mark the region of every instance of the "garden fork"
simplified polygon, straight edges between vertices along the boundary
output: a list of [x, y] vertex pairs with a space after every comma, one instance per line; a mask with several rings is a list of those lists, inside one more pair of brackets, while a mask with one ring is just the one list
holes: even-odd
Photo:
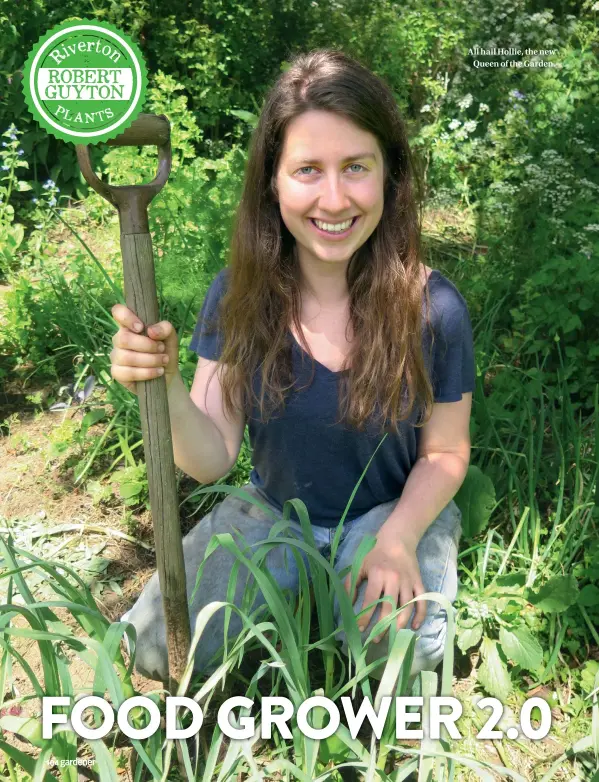
[[[169, 677], [168, 688], [175, 695], [185, 669], [190, 643], [190, 626], [173, 450], [166, 385], [164, 375], [137, 384], [142, 433], [147, 472], [159, 582], [163, 600], [168, 654]], [[171, 168], [170, 123], [165, 115], [141, 114], [126, 131], [105, 143], [114, 146], [156, 145], [158, 149], [158, 170], [156, 176], [149, 184], [114, 186], [100, 180], [92, 170], [88, 145], [76, 145], [77, 158], [84, 177], [90, 186], [118, 209], [126, 305], [142, 320], [145, 335], [149, 326], [159, 321], [159, 314], [151, 236], [149, 230], [147, 207], [167, 181]]]

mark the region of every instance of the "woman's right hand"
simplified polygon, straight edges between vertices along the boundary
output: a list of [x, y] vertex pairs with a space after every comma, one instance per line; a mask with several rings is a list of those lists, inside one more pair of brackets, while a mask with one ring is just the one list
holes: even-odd
[[176, 330], [170, 322], [164, 320], [147, 328], [147, 337], [140, 333], [143, 329], [143, 325], [138, 317], [123, 304], [115, 304], [111, 310], [113, 318], [120, 327], [112, 339], [114, 347], [110, 354], [112, 377], [136, 395], [136, 382], [152, 379], [164, 374], [167, 387], [178, 372], [178, 339]]

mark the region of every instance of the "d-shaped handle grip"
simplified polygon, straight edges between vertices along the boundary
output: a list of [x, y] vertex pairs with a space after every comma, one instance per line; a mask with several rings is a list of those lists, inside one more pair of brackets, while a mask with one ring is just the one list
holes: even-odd
[[172, 161], [170, 137], [170, 123], [165, 115], [140, 114], [138, 118], [120, 135], [106, 142], [110, 146], [156, 145], [158, 149], [158, 167], [156, 176], [151, 182], [137, 185], [114, 186], [100, 180], [92, 169], [89, 153], [88, 145], [76, 145], [77, 158], [84, 177], [89, 185], [104, 198], [117, 208], [120, 217], [121, 235], [149, 233], [147, 209], [150, 202], [162, 188], [168, 179], [170, 173]]

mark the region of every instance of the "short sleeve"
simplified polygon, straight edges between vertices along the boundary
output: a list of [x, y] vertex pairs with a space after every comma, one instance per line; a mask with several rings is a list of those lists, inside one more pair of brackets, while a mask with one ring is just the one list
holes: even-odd
[[226, 268], [219, 272], [211, 284], [207, 292], [199, 314], [192, 338], [188, 348], [202, 357], [212, 360], [217, 360], [222, 352], [222, 333], [218, 330], [216, 321], [218, 312], [218, 305], [225, 291], [226, 273]]
[[472, 326], [466, 302], [453, 283], [447, 281], [438, 295], [437, 310], [434, 325], [435, 338], [433, 348], [433, 362], [432, 383], [435, 402], [451, 402], [461, 400], [462, 394], [475, 391], [475, 364]]

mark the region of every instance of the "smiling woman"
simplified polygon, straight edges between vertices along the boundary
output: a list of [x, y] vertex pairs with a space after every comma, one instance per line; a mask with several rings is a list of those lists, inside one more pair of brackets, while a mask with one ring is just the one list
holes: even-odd
[[[422, 264], [416, 186], [404, 124], [387, 85], [362, 65], [338, 51], [321, 50], [297, 56], [268, 93], [252, 140], [242, 196], [234, 227], [229, 266], [217, 275], [205, 298], [190, 346], [200, 357], [190, 394], [179, 377], [177, 338], [171, 324], [161, 322], [144, 337], [133, 334], [134, 313], [114, 308], [121, 330], [115, 338], [113, 376], [126, 384], [145, 379], [166, 361], [175, 461], [187, 473], [206, 483], [223, 476], [236, 461], [247, 422], [254, 466], [244, 491], [248, 499], [229, 494], [185, 537], [184, 548], [192, 624], [204, 605], [225, 599], [234, 558], [221, 546], [203, 559], [214, 534], [241, 530], [247, 546], [267, 538], [287, 499], [300, 498], [308, 510], [317, 547], [329, 552], [339, 520], [345, 518], [334, 565], [345, 576], [366, 534], [374, 535], [377, 543], [362, 561], [353, 598], [356, 613], [369, 606], [359, 620], [365, 641], [377, 621], [425, 592], [440, 592], [452, 603], [457, 591], [457, 547], [461, 531], [460, 512], [453, 499], [466, 474], [470, 453], [469, 420], [474, 378], [472, 329], [465, 300], [448, 278]], [[138, 629], [137, 669], [156, 679], [166, 675], [166, 642], [159, 581], [155, 575], [126, 617]], [[447, 621], [443, 606], [417, 601], [398, 615], [397, 626], [419, 630], [411, 674], [436, 667], [443, 653]], [[224, 639], [223, 614], [211, 617], [195, 655], [196, 672], [213, 671]], [[286, 544], [271, 548], [264, 565], [282, 588], [298, 591], [299, 573]], [[234, 614], [227, 628], [231, 637], [241, 631], [241, 620]], [[285, 534], [302, 537], [301, 526], [294, 516]], [[234, 600], [240, 606], [247, 581], [239, 577]], [[197, 571], [203, 562], [201, 587], [194, 592]], [[345, 648], [345, 634], [340, 627], [337, 638]], [[164, 356], [152, 340], [164, 341]], [[383, 607], [370, 605], [385, 596]], [[265, 602], [260, 592], [254, 608]]]
[[[318, 301], [324, 307], [336, 305], [340, 286], [343, 299], [347, 298], [346, 284], [343, 275], [335, 274], [336, 283], [331, 287], [331, 275], [322, 264], [341, 263], [344, 269], [351, 254], [367, 240], [379, 223], [383, 210], [384, 161], [375, 137], [344, 117], [327, 111], [310, 110], [295, 118], [288, 126], [276, 180], [276, 188], [282, 220], [296, 240], [298, 257], [303, 279], [308, 290], [320, 291]], [[317, 138], [318, 160], [309, 155], [314, 149]], [[355, 153], [347, 154], [347, 149], [356, 149]]]

